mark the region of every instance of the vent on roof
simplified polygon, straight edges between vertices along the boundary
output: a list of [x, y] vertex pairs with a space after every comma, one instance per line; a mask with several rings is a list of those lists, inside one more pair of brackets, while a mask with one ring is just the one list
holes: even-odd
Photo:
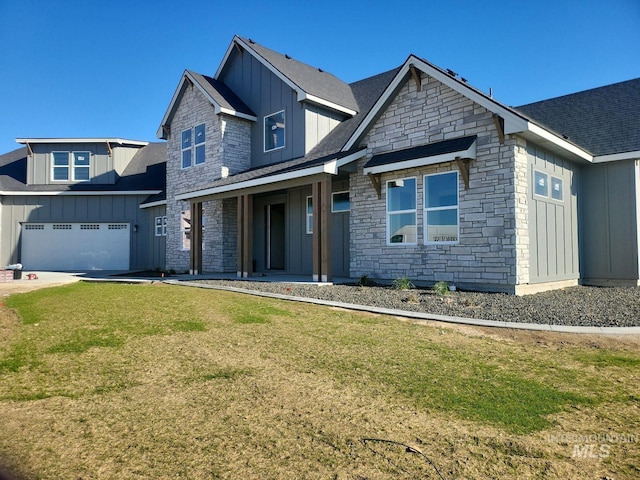
[[323, 73], [323, 70], [320, 68], [318, 68], [318, 71], [321, 73]]
[[256, 43], [252, 40], [254, 39], [249, 38], [248, 41], [249, 39], [249, 43], [253, 44]]
[[291, 57], [287, 54], [285, 54], [285, 58], [287, 59], [291, 59]]

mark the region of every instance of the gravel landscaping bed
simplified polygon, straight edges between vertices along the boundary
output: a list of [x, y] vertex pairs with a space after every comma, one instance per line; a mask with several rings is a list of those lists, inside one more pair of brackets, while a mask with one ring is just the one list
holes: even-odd
[[398, 290], [390, 286], [322, 285], [231, 280], [200, 280], [199, 283], [247, 289], [251, 290], [379, 307], [443, 315], [499, 321], [579, 326], [618, 327], [640, 326], [640, 288], [601, 287], [586, 287], [582, 286], [518, 297], [514, 295], [456, 291], [441, 296], [431, 289]]

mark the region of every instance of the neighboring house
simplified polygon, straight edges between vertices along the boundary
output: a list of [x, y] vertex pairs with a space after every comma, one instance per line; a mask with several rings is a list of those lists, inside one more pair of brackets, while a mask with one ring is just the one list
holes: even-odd
[[167, 140], [167, 268], [204, 272], [237, 272], [238, 276], [276, 272], [308, 275], [318, 281], [330, 281], [333, 275], [391, 280], [404, 276], [427, 284], [442, 280], [470, 289], [523, 293], [584, 283], [638, 285], [640, 269], [638, 253], [640, 237], [640, 79], [516, 108], [507, 107], [455, 75], [411, 54], [399, 68], [348, 85], [328, 73], [236, 35], [213, 77], [185, 71], [158, 130], [158, 137]]
[[0, 156], [0, 260], [2, 266], [19, 262], [28, 270], [55, 270], [72, 271], [95, 270], [139, 270], [165, 268], [165, 239], [163, 235], [166, 230], [164, 196], [166, 149], [165, 143], [152, 143], [112, 138], [24, 138], [16, 141], [26, 146]]

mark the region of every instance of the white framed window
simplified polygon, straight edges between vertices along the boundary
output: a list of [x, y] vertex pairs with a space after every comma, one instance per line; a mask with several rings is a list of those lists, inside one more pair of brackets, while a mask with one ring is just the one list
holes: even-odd
[[192, 129], [182, 131], [181, 137], [181, 164], [183, 169], [188, 168], [192, 166]]
[[534, 170], [534, 195], [545, 197], [549, 197], [549, 176], [545, 173], [540, 171]]
[[264, 117], [264, 153], [285, 147], [285, 111], [281, 109], [281, 111], [268, 115]]
[[424, 176], [424, 213], [423, 217], [424, 227], [424, 244], [450, 244], [459, 242], [459, 217], [458, 210], [459, 198], [458, 175], [457, 171], [433, 174]]
[[307, 195], [306, 200], [306, 234], [312, 234], [313, 232], [313, 206], [312, 197]]
[[52, 157], [52, 180], [57, 181], [67, 181], [70, 179], [69, 174], [69, 152], [64, 151], [55, 151], [51, 153]]
[[560, 178], [551, 176], [551, 198], [558, 201], [563, 201], [563, 180]]
[[165, 216], [158, 216], [160, 217], [155, 217], [155, 236], [166, 236], [167, 232], [167, 217]]
[[401, 244], [415, 245], [417, 242], [417, 192], [416, 177], [387, 181], [386, 185], [387, 201], [386, 205], [387, 227], [387, 245], [393, 245]]
[[348, 191], [343, 191], [341, 192], [336, 192], [332, 193], [332, 203], [331, 207], [332, 209], [332, 213], [346, 212], [350, 211], [350, 200]]
[[205, 163], [206, 156], [205, 153], [205, 125], [204, 123], [194, 127], [194, 137], [195, 159], [195, 163], [196, 165]]
[[190, 210], [188, 209], [182, 211], [180, 215], [181, 244], [181, 250], [190, 250], [191, 226], [191, 221]]
[[72, 152], [73, 164], [73, 181], [86, 181], [90, 180], [90, 161], [91, 153], [86, 151], [81, 152]]

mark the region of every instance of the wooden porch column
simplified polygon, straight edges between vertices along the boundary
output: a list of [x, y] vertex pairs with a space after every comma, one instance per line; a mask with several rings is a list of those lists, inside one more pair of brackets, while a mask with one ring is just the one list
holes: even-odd
[[190, 274], [195, 275], [202, 273], [202, 202], [192, 202], [190, 206], [191, 227], [190, 244]]
[[241, 195], [237, 197], [237, 227], [238, 231], [237, 246], [237, 274], [238, 278], [248, 277], [252, 275], [253, 259], [252, 249], [253, 241], [252, 227], [253, 221], [252, 217], [253, 209], [252, 195]]
[[331, 257], [331, 178], [318, 182], [312, 183], [312, 201], [313, 223], [312, 249], [313, 259], [313, 281], [324, 282], [328, 282], [332, 281]]

